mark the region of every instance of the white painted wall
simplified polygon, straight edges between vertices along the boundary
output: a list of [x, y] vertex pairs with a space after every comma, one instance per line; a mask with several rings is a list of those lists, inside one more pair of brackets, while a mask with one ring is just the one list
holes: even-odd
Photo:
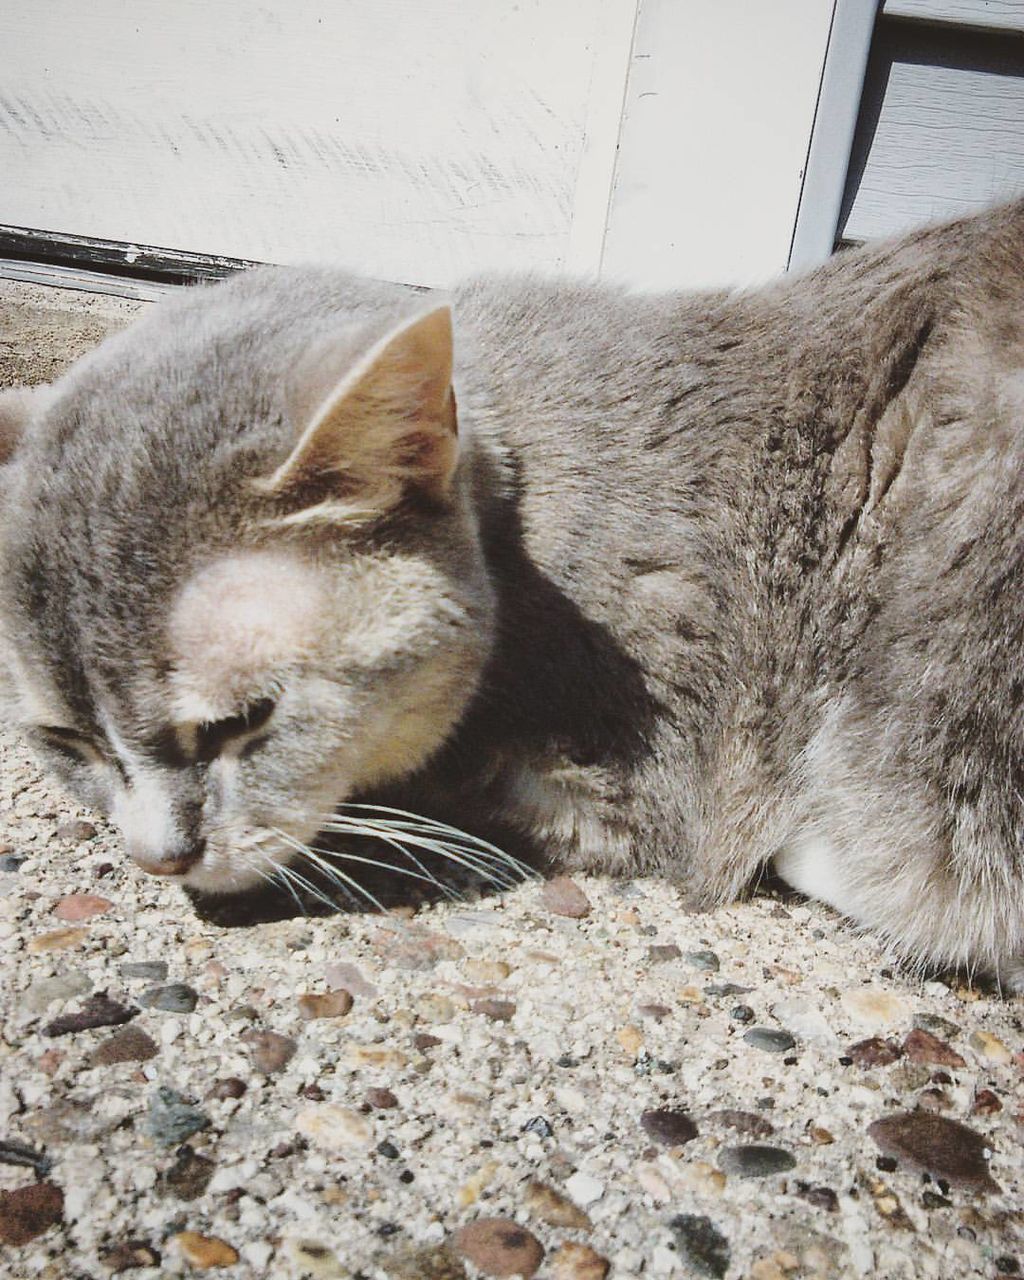
[[658, 289], [683, 282], [694, 285], [752, 282], [785, 270], [796, 215], [833, 9], [832, 0], [646, 0], [641, 9], [632, 61], [619, 162], [603, 264], [604, 274]]
[[334, 260], [379, 277], [436, 285], [480, 269], [598, 272], [653, 288], [761, 278], [785, 267], [834, 0], [287, 0], [4, 0], [0, 19], [0, 224], [264, 261]]

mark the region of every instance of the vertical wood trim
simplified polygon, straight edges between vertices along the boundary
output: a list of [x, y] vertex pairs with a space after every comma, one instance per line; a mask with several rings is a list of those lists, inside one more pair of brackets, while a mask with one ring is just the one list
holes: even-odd
[[588, 96], [582, 153], [576, 177], [572, 217], [564, 265], [570, 273], [597, 276], [601, 267], [617, 159], [619, 141], [638, 13], [642, 0], [606, 0], [602, 28], [594, 34], [597, 41]]
[[833, 251], [867, 63], [879, 0], [836, 0], [787, 269], [806, 269], [825, 260]]

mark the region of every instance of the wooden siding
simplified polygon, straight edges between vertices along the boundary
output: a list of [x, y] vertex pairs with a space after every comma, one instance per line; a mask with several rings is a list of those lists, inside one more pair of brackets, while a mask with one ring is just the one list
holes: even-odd
[[1024, 3], [1020, 0], [884, 0], [882, 12], [885, 17], [903, 18], [969, 27], [1016, 32], [1024, 32]]
[[965, 214], [989, 203], [1024, 193], [1024, 39], [915, 23], [882, 21], [872, 49], [840, 226], [841, 239], [850, 243], [886, 235], [935, 219]]

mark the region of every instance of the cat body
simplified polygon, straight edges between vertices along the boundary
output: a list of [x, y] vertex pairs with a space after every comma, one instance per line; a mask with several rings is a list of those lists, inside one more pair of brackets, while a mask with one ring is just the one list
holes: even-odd
[[307, 845], [338, 803], [364, 800], [447, 817], [573, 868], [669, 876], [700, 906], [730, 900], [773, 860], [789, 881], [884, 935], [913, 961], [983, 966], [1016, 985], [1024, 955], [1024, 614], [1024, 204], [836, 258], [812, 274], [748, 292], [638, 297], [596, 286], [486, 279], [429, 299], [326, 269], [265, 269], [176, 298], [81, 362], [51, 388], [7, 400], [0, 602], [11, 716], [80, 797], [113, 815], [140, 864], [209, 892], [243, 889]]

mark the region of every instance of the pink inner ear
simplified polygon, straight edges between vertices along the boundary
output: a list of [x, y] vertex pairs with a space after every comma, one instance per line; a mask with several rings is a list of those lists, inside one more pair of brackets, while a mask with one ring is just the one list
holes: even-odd
[[[330, 351], [322, 355], [323, 365], [305, 372], [305, 385], [298, 390], [294, 404], [309, 414], [309, 422], [287, 461], [258, 486], [266, 492], [293, 496], [300, 510], [316, 508], [325, 515], [324, 503], [363, 505], [366, 510], [383, 509], [399, 501], [405, 488], [415, 486], [440, 498], [446, 491], [454, 469], [456, 427], [454, 397], [451, 388], [452, 348], [451, 317], [446, 306], [404, 323], [379, 342], [358, 364], [344, 372], [324, 396], [324, 369], [329, 367]], [[312, 411], [303, 407], [315, 401]]]

